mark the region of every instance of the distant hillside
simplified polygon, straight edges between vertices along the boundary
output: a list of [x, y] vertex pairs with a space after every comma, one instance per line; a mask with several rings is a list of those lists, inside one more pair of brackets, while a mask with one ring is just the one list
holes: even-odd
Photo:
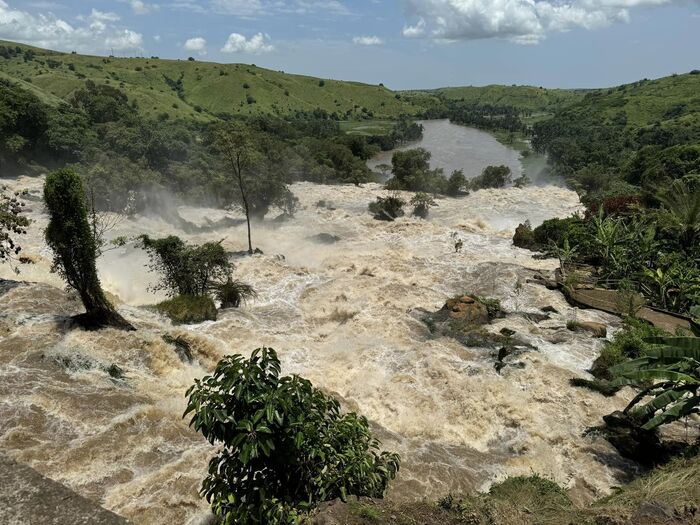
[[111, 85], [122, 89], [144, 114], [154, 116], [165, 113], [173, 117], [207, 120], [220, 113], [243, 114], [288, 114], [299, 110], [310, 111], [319, 108], [330, 113], [337, 113], [341, 119], [368, 118], [394, 118], [402, 114], [415, 114], [420, 108], [411, 101], [422, 101], [426, 97], [395, 93], [382, 86], [331, 80], [283, 73], [243, 64], [220, 64], [208, 62], [136, 58], [99, 57], [55, 52], [15, 43], [0, 41], [0, 47], [5, 47], [5, 52], [0, 54], [0, 73], [34, 87], [33, 91], [46, 101], [68, 98], [88, 80]]
[[559, 107], [575, 102], [583, 97], [583, 93], [579, 90], [550, 89], [530, 86], [515, 86], [490, 85], [479, 87], [470, 86], [460, 87], [450, 87], [435, 90], [431, 92], [452, 100], [459, 100], [469, 103], [483, 105], [510, 106], [535, 113], [540, 112], [550, 112]]
[[567, 113], [584, 115], [588, 117], [595, 116], [603, 121], [619, 120], [624, 116], [625, 123], [629, 126], [644, 127], [658, 122], [673, 121], [697, 121], [700, 114], [700, 71], [695, 70], [691, 73], [664, 77], [653, 80], [646, 79], [612, 88], [592, 91], [570, 105], [567, 109]]

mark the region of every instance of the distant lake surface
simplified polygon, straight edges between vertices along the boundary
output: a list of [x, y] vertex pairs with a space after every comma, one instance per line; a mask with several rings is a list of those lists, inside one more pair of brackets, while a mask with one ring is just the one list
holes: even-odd
[[[445, 176], [449, 177], [454, 170], [462, 169], [467, 178], [472, 178], [480, 175], [484, 168], [490, 165], [505, 165], [511, 167], [514, 179], [522, 174], [522, 169], [519, 152], [500, 143], [491, 134], [472, 128], [453, 124], [446, 120], [419, 121], [424, 127], [423, 138], [419, 141], [407, 144], [397, 149], [402, 150], [417, 148], [424, 148], [432, 153], [431, 168], [443, 168]], [[368, 161], [369, 167], [375, 171], [376, 166], [383, 163], [390, 164], [393, 153], [398, 150], [391, 150], [379, 154]]]

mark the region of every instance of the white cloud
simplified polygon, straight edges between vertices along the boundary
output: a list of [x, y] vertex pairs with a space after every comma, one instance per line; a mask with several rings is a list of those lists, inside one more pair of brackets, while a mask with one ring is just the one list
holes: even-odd
[[[216, 12], [235, 15], [242, 17], [259, 17], [276, 13], [289, 14], [310, 14], [327, 13], [344, 15], [350, 12], [340, 0], [210, 0], [210, 8]], [[188, 7], [194, 10], [201, 11], [205, 9], [196, 2], [184, 0], [178, 0], [177, 7]]]
[[648, 7], [669, 4], [677, 0], [569, 0], [565, 2], [557, 0], [403, 0], [407, 15], [414, 23], [403, 28], [403, 35], [409, 37], [423, 37], [441, 41], [495, 38], [505, 38], [521, 44], [536, 44], [551, 33], [567, 31], [575, 28], [592, 29], [608, 26], [613, 23], [630, 21], [629, 9], [637, 7]]
[[145, 3], [144, 1], [140, 0], [121, 0], [128, 3], [135, 14], [139, 15], [143, 15], [160, 10], [160, 5], [156, 4]]
[[207, 43], [205, 39], [201, 37], [195, 37], [187, 40], [184, 45], [184, 49], [190, 51], [195, 52], [201, 55], [205, 55], [207, 51], [206, 52], [206, 47]]
[[141, 49], [143, 42], [142, 35], [131, 30], [114, 25], [119, 21], [118, 15], [93, 9], [89, 16], [77, 18], [81, 25], [72, 25], [50, 13], [32, 13], [13, 8], [4, 0], [0, 0], [0, 38], [18, 41], [42, 47], [68, 51], [73, 50], [85, 52], [108, 51], [136, 51]]
[[353, 43], [360, 45], [367, 46], [375, 46], [384, 44], [383, 40], [377, 36], [358, 36], [353, 38]]
[[229, 53], [235, 53], [239, 52], [253, 54], [260, 54], [270, 52], [274, 50], [274, 46], [269, 43], [270, 38], [268, 34], [259, 33], [248, 39], [244, 35], [236, 33], [231, 33], [225, 45], [221, 50], [222, 52]]

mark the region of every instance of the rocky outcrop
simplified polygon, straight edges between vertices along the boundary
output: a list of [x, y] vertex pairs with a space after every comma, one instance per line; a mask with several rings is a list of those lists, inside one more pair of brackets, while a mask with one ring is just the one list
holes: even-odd
[[68, 488], [43, 476], [31, 468], [0, 455], [0, 469], [2, 481], [0, 485], [0, 523], [11, 525], [127, 525], [131, 522], [101, 507], [96, 503], [77, 494]]
[[475, 298], [467, 295], [453, 298], [447, 301], [442, 310], [447, 311], [450, 319], [457, 320], [475, 326], [488, 324], [490, 320], [488, 309], [486, 305]]

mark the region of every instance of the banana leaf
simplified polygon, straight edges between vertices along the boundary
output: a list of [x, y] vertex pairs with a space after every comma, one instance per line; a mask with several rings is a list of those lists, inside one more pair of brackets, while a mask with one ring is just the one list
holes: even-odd
[[661, 410], [686, 396], [691, 390], [690, 388], [672, 388], [674, 389], [669, 389], [658, 395], [652, 400], [633, 412], [644, 419], [646, 419], [655, 414], [659, 410]]
[[663, 424], [670, 422], [675, 421], [692, 413], [700, 411], [700, 397], [696, 396], [681, 401], [669, 409], [666, 410], [652, 419], [641, 427], [646, 430], [651, 430]]
[[659, 368], [654, 369], [640, 369], [621, 373], [623, 376], [640, 382], [658, 380], [664, 380], [678, 382], [682, 381], [691, 385], [700, 385], [700, 379], [697, 377], [667, 369]]

